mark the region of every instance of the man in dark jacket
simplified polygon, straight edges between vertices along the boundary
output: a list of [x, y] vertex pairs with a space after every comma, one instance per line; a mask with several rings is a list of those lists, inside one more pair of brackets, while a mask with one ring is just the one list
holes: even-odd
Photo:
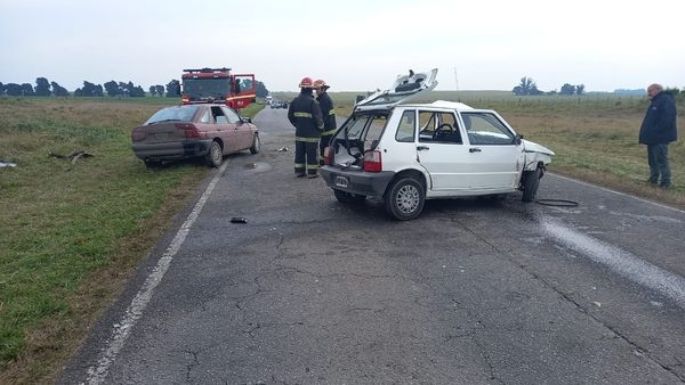
[[324, 128], [321, 134], [320, 145], [320, 164], [323, 164], [324, 149], [329, 145], [330, 140], [335, 133], [337, 126], [336, 117], [333, 102], [331, 98], [327, 93], [327, 89], [330, 88], [324, 80], [316, 80], [314, 83], [314, 89], [316, 90], [317, 98], [316, 98], [320, 105], [323, 117], [324, 124]]
[[318, 175], [319, 164], [317, 158], [317, 147], [322, 130], [324, 126], [321, 110], [318, 102], [314, 99], [313, 90], [313, 83], [310, 77], [304, 77], [300, 83], [301, 93], [289, 104], [288, 117], [289, 121], [296, 127], [295, 160], [295, 173], [297, 177], [305, 177], [305, 171], [308, 178], [316, 178]]
[[651, 102], [648, 108], [640, 130], [639, 139], [639, 143], [647, 145], [648, 155], [648, 160], [650, 171], [649, 183], [655, 185], [659, 183], [660, 187], [667, 189], [671, 186], [671, 175], [668, 158], [668, 144], [677, 140], [677, 116], [675, 102], [672, 95], [663, 91], [663, 87], [658, 84], [653, 84], [648, 87], [647, 92]]

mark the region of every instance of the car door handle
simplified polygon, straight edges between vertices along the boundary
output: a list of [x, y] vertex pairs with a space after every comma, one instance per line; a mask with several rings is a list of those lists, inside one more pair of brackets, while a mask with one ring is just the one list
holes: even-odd
[[483, 151], [479, 148], [470, 148], [469, 151], [471, 153], [480, 152]]
[[417, 146], [416, 149], [420, 151], [427, 150], [428, 150], [431, 148], [427, 146]]

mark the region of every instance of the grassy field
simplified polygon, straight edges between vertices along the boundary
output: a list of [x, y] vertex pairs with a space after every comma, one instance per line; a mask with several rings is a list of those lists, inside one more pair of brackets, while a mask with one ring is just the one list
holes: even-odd
[[[554, 150], [556, 155], [549, 170], [630, 193], [685, 209], [685, 142], [682, 138], [685, 133], [685, 99], [679, 98], [678, 105], [680, 141], [670, 145], [669, 151], [674, 187], [666, 192], [647, 185], [648, 169], [645, 147], [638, 144], [637, 139], [640, 126], [649, 102], [645, 97], [621, 97], [608, 94], [591, 94], [580, 97], [555, 96], [519, 97], [504, 91], [433, 91], [415, 101], [420, 103], [438, 100], [460, 101], [476, 108], [491, 108], [497, 111], [520, 133], [530, 140], [538, 142]], [[357, 92], [331, 93], [339, 116], [349, 115]], [[296, 94], [285, 93], [277, 96], [287, 100]]]
[[[0, 383], [32, 384], [49, 382], [78, 345], [102, 309], [114, 299], [132, 270], [167, 227], [171, 218], [186, 202], [208, 171], [206, 166], [191, 162], [181, 163], [153, 171], [147, 170], [130, 150], [130, 131], [162, 106], [176, 104], [178, 100], [162, 98], [122, 99], [101, 98], [85, 99], [28, 98], [22, 99], [0, 98], [0, 160], [15, 162], [17, 168], [0, 168]], [[76, 163], [48, 156], [50, 152], [68, 154], [75, 150], [85, 150], [95, 157], [79, 159]], [[252, 116], [263, 106], [254, 106], [241, 113]]]

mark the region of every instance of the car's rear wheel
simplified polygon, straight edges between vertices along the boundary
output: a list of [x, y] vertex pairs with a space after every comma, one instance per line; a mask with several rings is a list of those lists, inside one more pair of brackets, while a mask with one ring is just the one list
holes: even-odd
[[251, 148], [249, 149], [252, 155], [253, 154], [257, 154], [260, 150], [260, 140], [258, 134], [255, 133], [254, 136], [253, 140], [253, 144]]
[[366, 197], [365, 195], [354, 194], [339, 190], [333, 189], [334, 194], [337, 200], [342, 203], [361, 203], [365, 201]]
[[393, 182], [389, 187], [385, 196], [385, 209], [389, 215], [398, 220], [404, 221], [414, 219], [420, 215], [423, 209], [425, 201], [425, 191], [423, 185], [416, 179], [412, 177], [404, 177]]
[[538, 167], [535, 171], [528, 171], [524, 172], [523, 187], [523, 192], [522, 201], [528, 203], [533, 202], [536, 196], [542, 174], [542, 168]]
[[213, 141], [210, 145], [209, 150], [205, 158], [206, 163], [211, 167], [219, 167], [222, 163], [223, 159], [223, 155], [221, 145], [217, 141]]
[[160, 168], [162, 164], [162, 162], [160, 161], [148, 159], [145, 159], [144, 162], [146, 168], [149, 169], [153, 169]]

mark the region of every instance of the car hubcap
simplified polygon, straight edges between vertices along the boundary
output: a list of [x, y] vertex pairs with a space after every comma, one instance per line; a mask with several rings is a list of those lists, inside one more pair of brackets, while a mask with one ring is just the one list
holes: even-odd
[[414, 212], [418, 208], [420, 195], [418, 189], [414, 186], [410, 185], [406, 185], [401, 187], [397, 194], [396, 199], [396, 206], [402, 213], [407, 214]]
[[213, 147], [212, 145], [212, 157], [215, 163], [221, 162], [220, 161], [221, 155], [219, 146], [218, 145], [214, 145]]

